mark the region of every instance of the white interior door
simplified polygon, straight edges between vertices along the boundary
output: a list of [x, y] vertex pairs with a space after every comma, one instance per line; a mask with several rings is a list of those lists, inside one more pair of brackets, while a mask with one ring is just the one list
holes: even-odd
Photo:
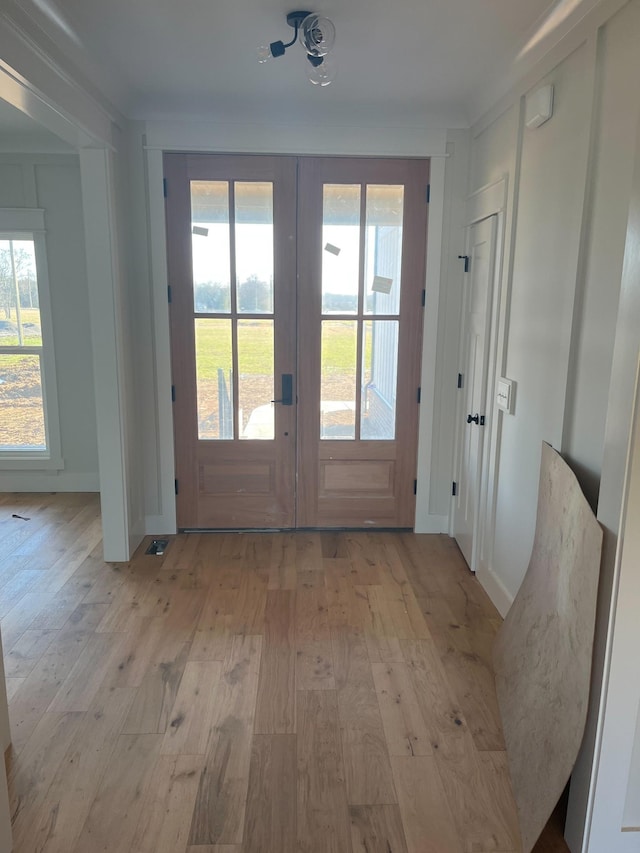
[[461, 378], [457, 412], [458, 460], [456, 476], [456, 494], [454, 498], [454, 535], [471, 570], [476, 571], [478, 556], [478, 539], [483, 453], [488, 422], [487, 397], [487, 382], [491, 321], [492, 289], [494, 277], [497, 216], [491, 216], [471, 226], [469, 230], [468, 256], [462, 315], [461, 358]]

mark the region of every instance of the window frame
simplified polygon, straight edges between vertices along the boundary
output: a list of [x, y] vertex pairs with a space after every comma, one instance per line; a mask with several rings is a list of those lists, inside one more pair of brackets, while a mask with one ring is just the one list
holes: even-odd
[[41, 328], [42, 344], [36, 347], [0, 346], [0, 355], [13, 354], [19, 349], [26, 355], [39, 355], [46, 445], [45, 450], [0, 449], [0, 470], [39, 470], [60, 471], [64, 469], [64, 461], [62, 455], [59, 411], [53, 333], [53, 328], [46, 244], [45, 210], [33, 208], [0, 208], [0, 240], [33, 240], [34, 246]]

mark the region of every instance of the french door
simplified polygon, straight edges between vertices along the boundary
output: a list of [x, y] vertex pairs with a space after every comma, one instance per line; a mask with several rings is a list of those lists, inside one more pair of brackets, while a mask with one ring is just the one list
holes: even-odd
[[427, 161], [166, 154], [165, 159], [167, 231], [174, 405], [178, 526], [182, 529], [329, 527], [410, 527], [414, 522], [417, 436], [427, 205], [428, 165]]

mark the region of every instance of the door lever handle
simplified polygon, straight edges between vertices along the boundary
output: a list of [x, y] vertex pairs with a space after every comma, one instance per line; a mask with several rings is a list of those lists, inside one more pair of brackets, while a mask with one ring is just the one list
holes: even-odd
[[478, 425], [480, 421], [480, 416], [476, 412], [475, 417], [468, 413], [467, 420], [467, 424], [476, 423], [474, 424]]
[[280, 403], [285, 406], [293, 406], [293, 378], [292, 374], [282, 374], [281, 379], [281, 399], [273, 400], [270, 402], [275, 403]]

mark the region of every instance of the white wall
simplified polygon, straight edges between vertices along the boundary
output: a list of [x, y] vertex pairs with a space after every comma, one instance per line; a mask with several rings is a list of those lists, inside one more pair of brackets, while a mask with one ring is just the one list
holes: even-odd
[[22, 155], [0, 154], [0, 207], [44, 208], [45, 212], [47, 259], [50, 288], [62, 451], [64, 471], [0, 471], [0, 489], [4, 491], [97, 491], [99, 487], [95, 406], [91, 352], [90, 326], [85, 257], [82, 204], [78, 158], [74, 155]]
[[[491, 543], [479, 575], [490, 586], [497, 583], [505, 592], [507, 601], [515, 596], [527, 566], [533, 538], [541, 441], [548, 441], [567, 456], [592, 502], [596, 502], [603, 454], [604, 431], [633, 159], [634, 123], [640, 104], [640, 65], [635, 48], [640, 37], [640, 2], [632, 0], [599, 31], [592, 32], [554, 67], [533, 76], [522, 90], [516, 90], [497, 116], [480, 122], [473, 130], [470, 193], [506, 174], [510, 188], [502, 289], [504, 316], [498, 333], [504, 350], [497, 370], [517, 382], [515, 413], [494, 418], [494, 456], [489, 460], [495, 475], [494, 510], [487, 519], [487, 539]], [[522, 114], [527, 93], [548, 82], [555, 86], [554, 116], [538, 130], [523, 129]]]
[[[517, 383], [514, 415], [499, 414], [493, 424], [490, 480], [494, 483], [485, 524], [486, 547], [478, 576], [504, 614], [517, 591], [529, 561], [535, 523], [540, 444], [548, 440], [568, 458], [606, 531], [596, 633], [591, 708], [583, 748], [573, 777], [567, 835], [573, 853], [618, 849], [611, 846], [588, 846], [584, 830], [593, 804], [594, 753], [622, 499], [621, 451], [629, 416], [623, 400], [612, 396], [611, 376], [614, 350], [621, 323], [618, 307], [640, 106], [640, 0], [632, 0], [624, 6], [610, 4], [611, 16], [589, 17], [472, 130], [470, 193], [503, 175], [508, 178], [509, 194], [501, 292], [502, 310], [498, 346], [503, 348], [497, 369]], [[554, 116], [536, 131], [523, 128], [523, 112], [527, 94], [548, 82], [555, 86]], [[607, 456], [605, 438], [618, 449]]]

